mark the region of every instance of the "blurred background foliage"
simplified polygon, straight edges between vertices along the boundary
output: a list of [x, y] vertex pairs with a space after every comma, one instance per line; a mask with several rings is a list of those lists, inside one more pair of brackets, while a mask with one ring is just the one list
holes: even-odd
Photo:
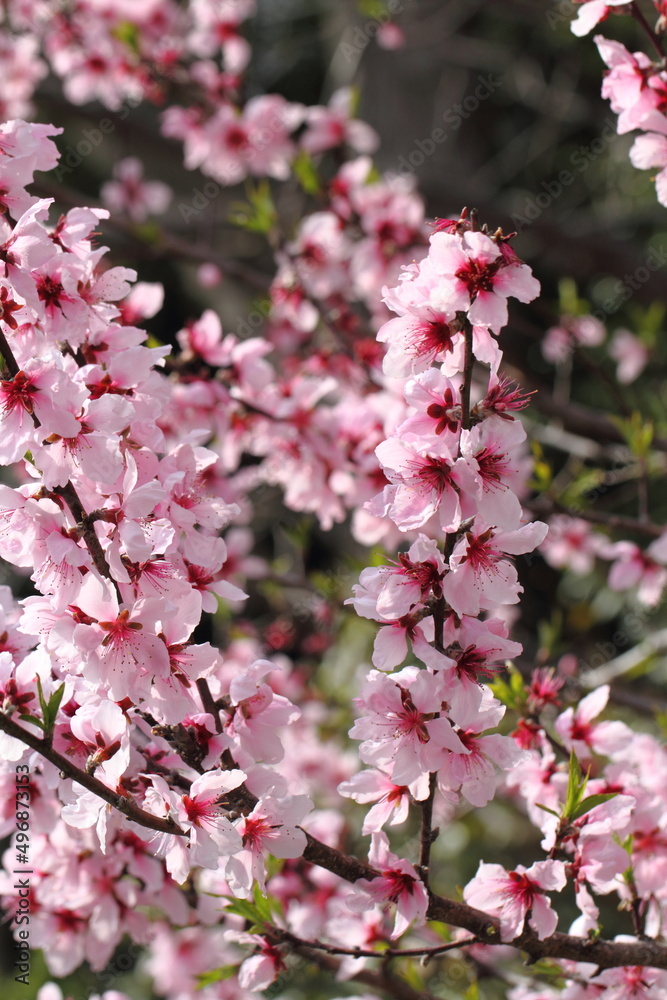
[[[271, 91], [307, 104], [324, 103], [336, 88], [351, 84], [359, 88], [359, 115], [375, 127], [383, 140], [376, 161], [380, 170], [415, 177], [431, 217], [457, 216], [464, 205], [477, 208], [483, 222], [518, 234], [513, 245], [543, 284], [543, 298], [527, 307], [515, 308], [501, 343], [509, 371], [538, 392], [530, 416], [536, 427], [559, 424], [554, 368], [543, 359], [538, 342], [564, 307], [582, 312], [600, 307], [655, 248], [667, 247], [667, 213], [657, 202], [649, 174], [635, 170], [627, 159], [632, 137], [615, 135], [615, 117], [599, 95], [603, 66], [592, 38], [574, 38], [568, 29], [575, 7], [566, 0], [402, 0], [394, 17], [406, 35], [403, 49], [383, 51], [373, 40], [387, 5], [378, 0], [259, 0], [258, 16], [247, 26], [254, 50], [245, 96]], [[182, 262], [150, 227], [102, 227], [116, 261], [137, 268], [140, 280], [164, 282], [165, 309], [146, 325], [160, 342], [174, 341], [176, 331], [208, 305], [220, 312], [225, 332], [235, 332], [240, 318], [261, 303], [271, 276], [271, 255], [262, 237], [229, 223], [231, 204], [244, 195], [242, 189], [223, 189], [203, 212], [186, 224], [178, 206], [189, 203], [207, 179], [182, 167], [180, 146], [158, 136], [155, 108], [145, 105], [132, 110], [102, 145], [59, 185], [48, 175], [39, 187], [61, 205], [94, 203], [116, 159], [135, 154], [146, 162], [146, 177], [163, 179], [177, 191], [164, 228], [197, 249], [198, 260]], [[303, 581], [288, 592], [278, 583], [260, 584], [241, 613], [316, 683], [332, 712], [325, 735], [342, 743], [361, 664], [368, 663], [374, 627], [342, 609], [369, 555], [352, 546], [343, 526], [325, 535], [312, 520], [279, 507], [279, 494], [268, 489], [259, 500], [256, 515], [261, 554], [272, 560], [274, 573]], [[626, 648], [665, 623], [663, 612], [650, 612], [639, 624], [628, 622], [628, 600], [607, 590], [603, 569], [582, 578], [555, 571], [538, 557], [518, 561], [526, 592], [515, 634], [526, 646], [522, 668], [556, 663], [564, 653], [575, 653], [587, 664], [620, 628], [627, 636]], [[623, 393], [622, 407], [609, 385], [615, 368], [603, 347], [591, 348], [568, 376], [568, 397], [604, 412], [639, 414], [641, 422], [652, 420], [657, 436], [667, 437], [665, 405], [664, 271], [661, 267], [606, 319], [609, 332], [624, 325], [653, 339], [651, 371]], [[508, 802], [498, 801], [462, 816], [448, 827], [435, 847], [435, 889], [452, 894], [472, 876], [480, 858], [510, 866], [535, 859], [539, 837]], [[652, 729], [656, 712], [664, 711], [665, 660], [659, 656], [642, 663], [615, 693], [617, 715]], [[96, 975], [86, 968], [62, 981], [63, 994], [79, 1000], [110, 987], [139, 1000], [151, 1000], [149, 981], [134, 969], [136, 958], [122, 945], [106, 973]], [[572, 509], [589, 504], [599, 460], [582, 459], [546, 442], [535, 451], [544, 489], [560, 474]], [[66, 128], [57, 143], [63, 152], [109, 112], [96, 105], [74, 108], [66, 103], [55, 78], [39, 86], [37, 118]], [[428, 986], [437, 996], [501, 997], [505, 988], [488, 983], [480, 966], [475, 987], [460, 961], [442, 961]], [[36, 953], [29, 990], [13, 981], [11, 940], [3, 927], [0, 949], [0, 993], [8, 1000], [32, 997], [49, 975]], [[296, 974], [269, 995], [313, 999], [359, 991], [356, 986], [326, 983], [311, 970]], [[298, 186], [271, 184], [280, 216], [288, 226], [314, 205]], [[636, 514], [636, 484], [619, 482], [594, 495], [596, 509]], [[203, 291], [195, 280], [196, 267], [202, 259], [248, 265], [250, 281], [229, 269], [220, 287]], [[634, 23], [613, 16], [601, 27], [632, 49], [647, 48]], [[223, 610], [197, 637], [226, 643], [240, 628]], [[658, 461], [651, 480], [651, 517], [665, 523], [664, 467]], [[622, 914], [603, 913], [606, 935], [631, 929]], [[316, 636], [339, 640], [320, 658]], [[364, 851], [368, 842], [351, 834], [350, 849]], [[619, 434], [614, 445], [625, 462], [628, 448]], [[20, 597], [32, 591], [26, 579], [16, 582]], [[563, 927], [575, 910], [565, 902]]]

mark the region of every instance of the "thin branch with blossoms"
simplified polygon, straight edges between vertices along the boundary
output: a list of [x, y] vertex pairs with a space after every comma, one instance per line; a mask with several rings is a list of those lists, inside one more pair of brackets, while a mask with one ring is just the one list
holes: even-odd
[[[501, 229], [479, 223], [475, 211], [428, 225], [412, 179], [383, 177], [372, 164], [378, 136], [356, 117], [351, 89], [337, 91], [326, 106], [308, 107], [243, 85], [251, 50], [242, 25], [254, 12], [253, 0], [140, 5], [130, 13], [73, 2], [47, 19], [9, 0], [0, 61], [20, 83], [2, 108], [13, 116], [0, 127], [0, 348], [9, 378], [2, 379], [0, 463], [12, 471], [0, 488], [0, 556], [35, 586], [20, 603], [0, 589], [0, 778], [8, 801], [29, 802], [34, 816], [31, 919], [52, 975], [66, 976], [85, 960], [99, 972], [125, 934], [144, 944], [156, 994], [213, 1000], [228, 989], [242, 1000], [279, 982], [288, 951], [401, 1000], [430, 996], [429, 974], [410, 967], [410, 982], [387, 967], [394, 958], [432, 960], [458, 947], [472, 978], [467, 946], [503, 946], [491, 954], [509, 964], [507, 945], [534, 960], [554, 957], [566, 992], [588, 980], [596, 996], [667, 990], [667, 950], [662, 937], [665, 895], [652, 874], [663, 851], [665, 751], [656, 737], [603, 714], [614, 693], [603, 683], [578, 700], [550, 660], [561, 638], [549, 631], [530, 680], [510, 665], [532, 661], [509, 631], [527, 579], [516, 559], [538, 549], [550, 565], [584, 573], [608, 563], [608, 585], [654, 608], [667, 584], [667, 534], [648, 515], [652, 425], [617, 391], [618, 408], [632, 419], [623, 433], [602, 415], [568, 403], [558, 415], [589, 440], [625, 441], [639, 471], [639, 521], [624, 515], [634, 481], [609, 498], [612, 510], [569, 520], [565, 530], [530, 519], [571, 483], [585, 496], [586, 470], [541, 468], [541, 500], [529, 500], [528, 434], [519, 416], [530, 400], [503, 372], [502, 339], [514, 302], [533, 303], [540, 284]], [[110, 267], [98, 240], [105, 217], [153, 255], [216, 264], [206, 247], [136, 226], [165, 210], [171, 192], [133, 157], [119, 161], [101, 192], [108, 209], [67, 204], [67, 214], [49, 223], [50, 202], [29, 192], [35, 171], [72, 172], [52, 141], [59, 129], [22, 120], [31, 92], [50, 69], [71, 103], [126, 109], [134, 99], [162, 106], [158, 129], [184, 161], [221, 188], [249, 181], [237, 221], [266, 242], [269, 302], [243, 336], [228, 333], [212, 307], [165, 337], [179, 344], [172, 356], [140, 327], [159, 310], [165, 290], [123, 266]], [[328, 704], [309, 684], [312, 673], [329, 671], [347, 638], [339, 604], [349, 590], [344, 572], [319, 583], [301, 546], [312, 522], [324, 533], [345, 522], [366, 563], [348, 603], [373, 626], [372, 669], [359, 676], [349, 743], [330, 735]], [[497, 843], [490, 837], [458, 900], [439, 894], [439, 836], [463, 811], [505, 799], [541, 834], [527, 866], [497, 863]], [[665, 66], [598, 40], [610, 71], [604, 87], [624, 122], [643, 129], [631, 156], [638, 166], [663, 166]], [[277, 490], [298, 526], [293, 571], [260, 556], [252, 533], [275, 540]], [[222, 606], [231, 621], [256, 586], [264, 603], [258, 624], [236, 619], [220, 648], [200, 640], [199, 625]], [[3, 859], [0, 898], [8, 914], [21, 906], [14, 875], [28, 852], [17, 834]], [[648, 349], [630, 333], [610, 347], [622, 385], [647, 363]], [[600, 900], [612, 896], [633, 938], [603, 939]], [[599, 321], [562, 323], [566, 346], [605, 339]], [[431, 920], [468, 931], [470, 938], [434, 946]], [[419, 822], [419, 864], [413, 864], [397, 826]], [[580, 28], [625, 4], [582, 3]], [[580, 914], [567, 935], [558, 931], [566, 888]], [[228, 273], [262, 284], [264, 276], [232, 261]], [[535, 982], [522, 980], [519, 1000], [535, 1000]], [[292, 205], [308, 213], [279, 233]], [[195, 197], [179, 206], [184, 222], [196, 216]], [[498, 729], [508, 714], [517, 726], [509, 737]], [[585, 460], [604, 462], [610, 454], [590, 448]], [[633, 532], [649, 541], [645, 549], [622, 535]], [[303, 576], [305, 598], [287, 585]], [[349, 839], [358, 814], [361, 838]]]
[[73, 764], [71, 759], [55, 750], [50, 739], [45, 737], [40, 737], [24, 727], [20, 726], [4, 713], [0, 712], [0, 730], [13, 739], [21, 741], [57, 768], [61, 775], [71, 779], [116, 809], [130, 820], [148, 829], [177, 836], [186, 836], [170, 815], [162, 819], [142, 809], [127, 792], [120, 793], [110, 788], [91, 774]]

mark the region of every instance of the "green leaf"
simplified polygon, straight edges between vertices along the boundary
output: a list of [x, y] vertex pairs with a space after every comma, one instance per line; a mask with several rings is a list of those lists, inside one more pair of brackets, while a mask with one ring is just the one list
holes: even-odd
[[563, 818], [567, 820], [571, 820], [575, 818], [576, 811], [581, 805], [588, 780], [588, 774], [582, 777], [581, 769], [577, 758], [573, 750], [571, 752], [569, 766], [568, 785], [565, 806], [563, 812]]
[[526, 693], [524, 680], [521, 674], [511, 662], [507, 661], [506, 665], [507, 675], [507, 680], [499, 676], [489, 684], [496, 697], [509, 708], [522, 714], [526, 703]]
[[266, 923], [271, 923], [273, 919], [273, 915], [270, 898], [266, 895], [264, 895], [258, 885], [255, 884], [253, 892], [256, 910], [261, 920]]
[[382, 0], [359, 0], [359, 12], [365, 16], [374, 19], [379, 19], [385, 17], [387, 13], [387, 3]]
[[580, 767], [574, 751], [571, 751], [569, 762], [568, 778], [568, 782], [564, 815], [569, 818], [577, 807], [580, 801], [579, 788], [581, 777]]
[[587, 495], [596, 491], [604, 482], [605, 474], [604, 470], [586, 468], [575, 476], [558, 498], [560, 503], [565, 507], [576, 510], [586, 502]]
[[559, 310], [561, 315], [572, 316], [577, 316], [589, 312], [588, 303], [579, 298], [576, 282], [571, 277], [564, 277], [559, 282]]
[[292, 164], [295, 175], [302, 188], [307, 194], [316, 195], [322, 190], [322, 184], [318, 173], [314, 165], [310, 155], [306, 150], [301, 150]]
[[238, 899], [234, 897], [226, 896], [222, 897], [229, 901], [230, 905], [225, 908], [225, 912], [237, 915], [257, 925], [262, 924], [262, 918], [255, 904], [246, 899]]
[[111, 29], [111, 35], [124, 44], [132, 51], [136, 54], [140, 53], [139, 42], [139, 32], [136, 24], [129, 21], [122, 21]]
[[43, 722], [39, 719], [33, 716], [27, 714], [23, 714], [18, 718], [22, 721], [34, 724], [43, 730], [45, 729]]
[[59, 709], [62, 702], [65, 689], [65, 684], [63, 683], [60, 687], [53, 692], [48, 704], [48, 711], [50, 720], [55, 721]]
[[39, 702], [42, 713], [45, 720], [48, 714], [48, 706], [45, 700], [41, 683], [41, 680], [39, 676], [37, 676], [37, 686]]
[[201, 973], [196, 975], [197, 983], [197, 990], [203, 989], [217, 982], [228, 980], [234, 976], [238, 971], [238, 966], [232, 965], [227, 965]]
[[636, 304], [628, 305], [627, 309], [632, 321], [632, 329], [646, 347], [650, 349], [654, 347], [664, 326], [666, 308], [664, 302], [656, 301], [646, 308]]
[[58, 712], [65, 690], [65, 685], [63, 684], [53, 692], [47, 704], [44, 696], [41, 681], [38, 675], [37, 680], [38, 694], [43, 720], [40, 724], [45, 733], [49, 734], [53, 732]]
[[554, 810], [540, 803], [535, 803], [536, 807], [554, 816], [560, 820], [560, 815]]
[[159, 243], [162, 233], [161, 229], [157, 222], [151, 220], [134, 226], [134, 232], [138, 238], [148, 245], [155, 245]]
[[609, 418], [621, 433], [634, 456], [638, 458], [646, 458], [650, 450], [654, 435], [654, 424], [650, 421], [645, 421], [639, 412], [635, 411], [630, 418], [623, 418], [613, 414], [609, 414]]
[[268, 181], [262, 180], [254, 187], [249, 181], [246, 185], [246, 190], [248, 197], [248, 202], [236, 202], [232, 204], [232, 210], [229, 216], [229, 221], [233, 224], [248, 231], [268, 235], [275, 227], [277, 220], [277, 215]]
[[614, 792], [608, 793], [601, 793], [589, 796], [583, 799], [578, 805], [570, 817], [573, 820], [578, 818], [597, 806], [613, 798], [620, 793]]

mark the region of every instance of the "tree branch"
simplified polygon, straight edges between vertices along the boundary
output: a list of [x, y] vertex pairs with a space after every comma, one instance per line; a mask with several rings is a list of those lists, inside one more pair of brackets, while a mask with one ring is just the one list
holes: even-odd
[[184, 836], [184, 831], [169, 817], [162, 819], [142, 809], [129, 796], [115, 792], [93, 776], [80, 769], [67, 757], [55, 750], [48, 739], [42, 738], [15, 723], [5, 713], [0, 713], [0, 730], [10, 736], [23, 742], [53, 764], [61, 773], [75, 781], [117, 809], [130, 820], [144, 827], [160, 832]]
[[[112, 579], [107, 561], [91, 520], [84, 510], [82, 503], [73, 484], [69, 481], [65, 486], [55, 487], [53, 491], [64, 500], [81, 531], [82, 537], [97, 570], [105, 578]], [[113, 581], [119, 597], [122, 598], [114, 580]]]
[[[431, 894], [427, 918], [463, 928], [487, 945], [509, 944], [526, 952], [533, 961], [543, 958], [562, 958], [591, 963], [602, 969], [623, 966], [644, 966], [667, 969], [667, 946], [652, 941], [626, 942], [593, 941], [560, 933], [556, 933], [541, 941], [534, 932], [527, 930], [512, 942], [501, 941], [499, 921], [466, 904]], [[308, 844], [303, 856], [307, 860], [336, 874], [353, 883], [361, 878], [372, 879], [379, 874], [370, 866], [337, 851], [307, 835]]]
[[[437, 1000], [434, 996], [421, 989], [417, 990], [402, 979], [394, 975], [386, 969], [376, 970], [363, 969], [352, 975], [351, 980], [365, 984], [375, 989], [389, 994], [392, 1000]], [[312, 947], [303, 945], [294, 945], [293, 949], [295, 953], [336, 976], [341, 964], [339, 960]], [[376, 953], [377, 958], [384, 957]]]
[[[501, 941], [499, 920], [466, 904], [429, 893], [430, 901], [426, 918], [468, 930], [482, 945], [510, 945], [527, 953], [533, 962], [543, 958], [556, 958], [591, 963], [602, 969], [624, 966], [644, 966], [667, 970], [667, 946], [651, 940], [628, 942], [595, 941], [558, 933], [541, 941], [532, 931], [527, 930], [511, 942]], [[0, 730], [25, 743], [52, 763], [63, 773], [116, 808], [132, 821], [156, 831], [185, 836], [184, 832], [170, 818], [162, 819], [144, 811], [129, 797], [114, 792], [97, 779], [81, 770], [68, 759], [53, 749], [49, 741], [39, 737], [19, 726], [0, 712]], [[380, 874], [376, 869], [317, 840], [306, 832], [307, 845], [303, 855], [304, 860], [323, 868], [352, 883], [364, 878], [372, 880]], [[394, 992], [398, 1000], [414, 1000], [425, 995], [416, 993], [399, 979], [391, 986], [381, 986], [385, 990], [406, 988], [412, 992]], [[379, 986], [377, 975], [371, 979], [359, 980]], [[319, 960], [335, 961], [314, 951]]]
[[409, 957], [421, 957], [426, 958], [433, 957], [479, 942], [474, 937], [457, 941], [453, 941], [439, 946], [407, 949], [388, 948], [382, 951], [359, 948], [345, 948], [318, 942], [313, 942], [299, 938], [290, 932], [274, 927], [271, 932], [279, 936], [282, 941], [288, 942], [296, 947], [303, 947], [312, 948], [330, 955], [340, 955], [354, 957], [367, 957], [378, 959]]
[[665, 531], [665, 527], [651, 523], [627, 517], [601, 511], [573, 508], [567, 506], [544, 494], [536, 500], [524, 502], [523, 506], [532, 511], [539, 516], [547, 516], [551, 513], [561, 513], [593, 523], [602, 525], [612, 530], [617, 530], [630, 533], [637, 532], [652, 538], [659, 538]]

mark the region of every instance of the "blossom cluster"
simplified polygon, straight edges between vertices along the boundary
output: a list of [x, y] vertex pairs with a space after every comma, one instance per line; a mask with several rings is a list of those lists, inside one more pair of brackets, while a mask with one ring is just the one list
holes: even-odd
[[[667, 77], [664, 67], [664, 60], [654, 61], [642, 51], [631, 53], [622, 43], [596, 35], [595, 41], [607, 69], [601, 94], [610, 101], [611, 108], [618, 116], [617, 128], [619, 135], [638, 130], [642, 133], [636, 137], [630, 152], [632, 165], [640, 169], [660, 168], [654, 176], [658, 199], [662, 205], [667, 205], [667, 117], [664, 112]], [[572, 26], [572, 31], [579, 36], [586, 34], [616, 8], [618, 14], [627, 14], [630, 6], [625, 0], [585, 0]], [[654, 6], [660, 16], [656, 30], [661, 33], [665, 30], [665, 11], [663, 2], [655, 0]]]
[[[480, 227], [474, 213], [428, 227], [413, 182], [378, 175], [371, 158], [378, 136], [355, 115], [353, 91], [337, 90], [327, 106], [306, 107], [269, 93], [244, 99], [243, 75], [251, 55], [244, 28], [255, 0], [151, 0], [147, 3], [7, 0], [0, 37], [0, 62], [8, 78], [0, 128], [0, 399], [3, 418], [0, 464], [11, 467], [0, 487], [0, 557], [29, 579], [34, 591], [18, 603], [0, 586], [0, 723], [18, 723], [43, 755], [0, 727], [1, 836], [11, 835], [14, 766], [29, 765], [34, 866], [30, 894], [32, 943], [43, 949], [52, 976], [65, 976], [84, 961], [101, 972], [125, 935], [145, 949], [144, 964], [157, 993], [173, 1000], [243, 1000], [276, 982], [296, 945], [337, 949], [340, 980], [367, 973], [375, 949], [396, 946], [408, 932], [428, 952], [435, 881], [428, 862], [436, 827], [501, 795], [523, 810], [542, 837], [543, 858], [510, 870], [489, 859], [462, 890], [466, 912], [484, 911], [499, 943], [550, 938], [559, 923], [551, 898], [570, 885], [580, 914], [569, 932], [584, 943], [599, 935], [604, 896], [634, 913], [636, 937], [660, 936], [667, 900], [654, 875], [665, 854], [665, 751], [653, 737], [599, 718], [611, 693], [605, 685], [559, 713], [564, 677], [539, 669], [524, 683], [509, 663], [523, 652], [508, 630], [522, 591], [516, 558], [539, 548], [551, 565], [588, 571], [597, 556], [611, 561], [610, 588], [639, 587], [640, 600], [655, 605], [667, 580], [665, 535], [645, 549], [592, 531], [584, 519], [541, 523], [524, 508], [531, 465], [521, 413], [530, 396], [504, 374], [499, 338], [509, 321], [508, 300], [533, 301], [540, 286], [502, 231]], [[75, 208], [49, 223], [50, 202], [27, 192], [37, 170], [67, 174], [53, 141], [59, 128], [25, 124], [34, 87], [51, 70], [73, 104], [97, 100], [121, 118], [142, 101], [163, 104], [162, 134], [183, 144], [185, 165], [229, 186], [252, 177], [281, 181], [304, 169], [317, 192], [317, 206], [286, 234], [270, 231], [275, 273], [257, 325], [252, 313], [231, 334], [211, 308], [177, 332], [178, 352], [149, 340], [141, 325], [161, 308], [163, 289], [108, 261], [97, 241], [107, 210]], [[303, 640], [286, 618], [230, 634], [221, 651], [202, 639], [202, 615], [243, 607], [249, 580], [272, 576], [253, 547], [253, 492], [265, 484], [281, 488], [286, 507], [315, 516], [324, 531], [348, 518], [357, 543], [382, 546], [396, 558], [364, 568], [349, 604], [377, 626], [370, 669], [355, 700], [354, 752], [322, 737], [331, 719], [308, 683], [304, 656], [326, 652], [335, 628], [326, 599], [311, 605], [317, 628]], [[607, 92], [627, 129], [644, 129], [632, 150], [636, 165], [664, 165], [663, 67], [602, 39]], [[663, 995], [665, 973], [562, 962], [566, 1000]], [[166, 210], [172, 193], [131, 157], [120, 162], [100, 194], [110, 212], [134, 225]], [[605, 330], [593, 317], [576, 316], [548, 332], [543, 353], [559, 365], [578, 346], [601, 344]], [[625, 383], [637, 377], [648, 356], [632, 333], [618, 330], [609, 350]], [[366, 806], [360, 835], [371, 838], [367, 864], [349, 871], [350, 835], [340, 796]], [[391, 843], [387, 833], [419, 815], [423, 826], [419, 862]], [[0, 879], [2, 909], [16, 909], [15, 851], [7, 850]], [[625, 3], [582, 4], [578, 33]], [[523, 985], [509, 992], [513, 1000], [552, 996]], [[520, 715], [514, 733], [498, 732], [509, 706]], [[63, 1000], [59, 987], [49, 983], [38, 1000]], [[473, 943], [471, 953], [493, 964], [493, 950]], [[336, 152], [330, 177], [317, 158]], [[109, 990], [100, 1000], [126, 1000]]]
[[[220, 184], [233, 185], [251, 175], [285, 180], [298, 153], [310, 155], [345, 145], [363, 154], [375, 151], [379, 140], [372, 127], [353, 117], [353, 92], [346, 87], [335, 94], [328, 106], [307, 106], [269, 93], [243, 101], [240, 94], [252, 49], [242, 29], [256, 11], [256, 0], [190, 0], [185, 5], [174, 0], [150, 0], [141, 4], [108, 0], [93, 5], [80, 0], [65, 5], [47, 0], [10, 0], [5, 8], [0, 36], [0, 67], [12, 83], [3, 98], [2, 117], [9, 119], [29, 116], [35, 87], [50, 72], [61, 80], [66, 101], [79, 106], [96, 100], [123, 119], [144, 100], [162, 106], [167, 95], [174, 98], [161, 114], [161, 134], [183, 143], [185, 167], [200, 170]], [[64, 176], [73, 168], [66, 161], [60, 168]]]
[[[253, 646], [223, 660], [217, 649], [192, 637], [202, 615], [223, 600], [242, 601], [246, 593], [227, 578], [227, 547], [220, 531], [239, 515], [240, 507], [211, 491], [218, 456], [202, 444], [202, 431], [169, 442], [159, 422], [172, 387], [160, 370], [168, 348], [146, 346], [146, 333], [126, 320], [132, 311], [129, 268], [102, 266], [105, 249], [92, 243], [104, 210], [73, 209], [48, 228], [49, 203], [26, 193], [35, 171], [51, 169], [57, 161], [53, 127], [14, 121], [0, 126], [0, 171], [3, 194], [0, 352], [2, 357], [3, 464], [12, 466], [16, 484], [0, 486], [0, 553], [6, 561], [30, 576], [36, 592], [16, 606], [7, 587], [2, 586], [1, 708], [83, 773], [162, 822], [163, 833], [152, 834], [112, 813], [100, 795], [59, 774], [12, 735], [0, 734], [4, 781], [11, 781], [16, 762], [30, 762], [34, 828], [32, 848], [39, 856], [39, 875], [33, 879], [33, 942], [44, 947], [52, 972], [62, 976], [85, 960], [102, 969], [125, 932], [146, 941], [151, 924], [138, 906], [157, 907], [179, 925], [193, 919], [180, 888], [196, 865], [222, 872], [231, 895], [247, 896], [255, 883], [263, 886], [265, 857], [299, 857], [307, 841], [299, 826], [312, 808], [310, 798], [273, 768], [285, 755], [280, 733], [301, 716], [291, 699], [266, 681], [285, 665], [265, 660]], [[154, 290], [135, 285], [134, 308], [145, 312]], [[186, 760], [185, 790], [164, 778]], [[16, 890], [10, 873], [1, 878], [5, 904]], [[232, 806], [239, 794], [250, 796], [251, 806], [241, 813]], [[12, 817], [6, 812], [2, 833], [13, 830]], [[5, 859], [7, 873], [14, 863], [11, 848]]]
[[[374, 648], [374, 665], [356, 702], [360, 717], [349, 734], [360, 742], [360, 758], [371, 767], [342, 784], [341, 792], [362, 802], [376, 802], [366, 817], [364, 832], [374, 835], [369, 860], [383, 872], [383, 880], [356, 885], [349, 904], [360, 909], [365, 894], [367, 908], [380, 898], [398, 904], [394, 935], [401, 934], [411, 920], [425, 921], [427, 894], [415, 867], [398, 865], [380, 831], [384, 823], [403, 821], [410, 801], [425, 801], [437, 786], [440, 809], [452, 815], [460, 796], [476, 807], [486, 805], [496, 792], [496, 765], [509, 771], [524, 755], [512, 739], [494, 732], [506, 710], [486, 683], [503, 661], [522, 651], [495, 612], [518, 601], [521, 589], [512, 557], [532, 550], [545, 538], [546, 525], [526, 519], [519, 498], [525, 479], [524, 430], [516, 415], [528, 400], [513, 383], [498, 374], [502, 356], [496, 338], [508, 321], [507, 298], [512, 296], [527, 303], [539, 293], [538, 283], [501, 234], [482, 232], [464, 215], [460, 220], [441, 221], [431, 238], [427, 257], [405, 269], [399, 286], [385, 290], [385, 301], [398, 316], [382, 326], [377, 338], [388, 345], [382, 366], [387, 375], [401, 379], [409, 414], [375, 450], [388, 484], [366, 507], [377, 516], [386, 516], [415, 540], [394, 564], [364, 569], [352, 600], [358, 613], [380, 624]], [[510, 939], [518, 935], [532, 903], [526, 884], [559, 889], [565, 884], [562, 862], [551, 860], [516, 882], [517, 918], [502, 931]], [[516, 873], [509, 873], [498, 890], [487, 878], [483, 908], [494, 911], [513, 886]], [[555, 922], [532, 907], [533, 926], [545, 935], [553, 931]], [[474, 362], [484, 363], [486, 373], [472, 384]], [[477, 906], [476, 881], [465, 890], [465, 898]], [[394, 671], [409, 653], [416, 664]], [[490, 866], [482, 866], [477, 881], [481, 883]]]

